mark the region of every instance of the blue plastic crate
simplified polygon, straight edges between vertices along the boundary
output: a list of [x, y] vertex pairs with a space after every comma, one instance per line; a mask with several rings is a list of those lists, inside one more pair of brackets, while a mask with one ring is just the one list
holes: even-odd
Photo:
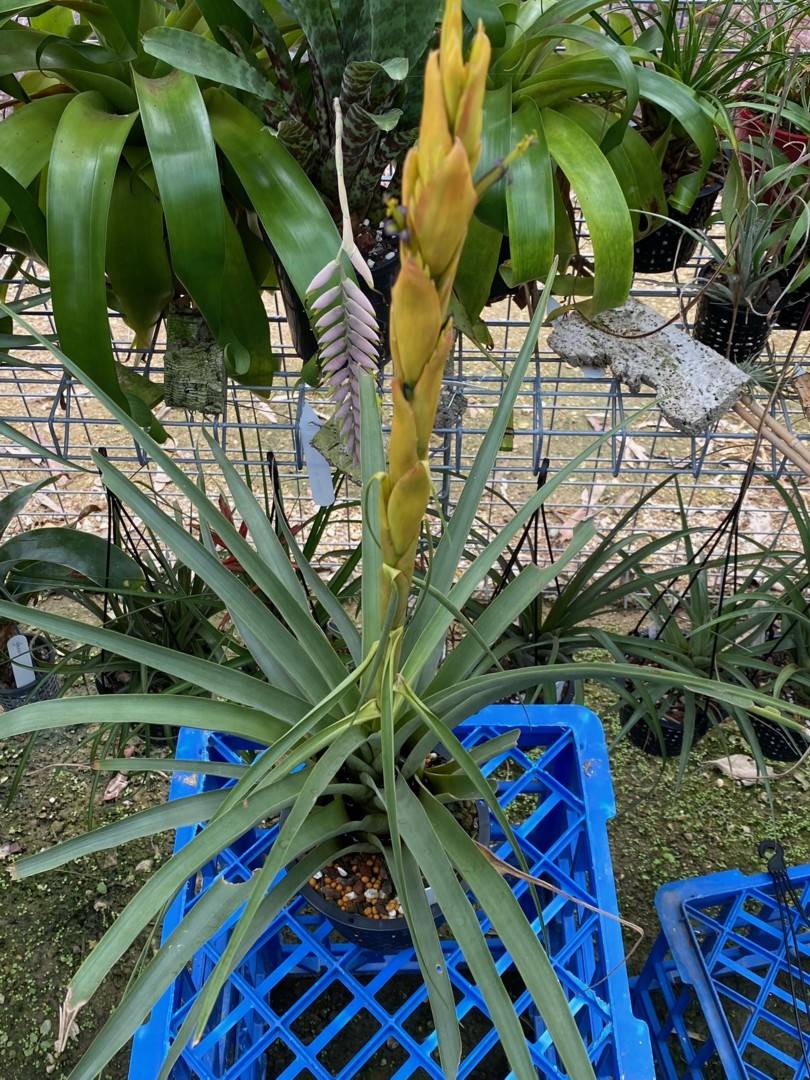
[[[661, 1080], [724, 1078], [731, 1080], [808, 1080], [810, 1055], [810, 1016], [797, 984], [798, 1006], [791, 995], [790, 976], [798, 979], [797, 962], [810, 984], [810, 931], [793, 905], [779, 909], [769, 873], [746, 876], [736, 870], [669, 884], [659, 890], [656, 900], [662, 931], [633, 989], [635, 1010], [648, 1024]], [[791, 882], [804, 907], [810, 906], [810, 864], [789, 870]], [[788, 956], [782, 917], [796, 935]]]
[[[227, 986], [208, 1031], [196, 1047], [186, 1049], [173, 1075], [180, 1080], [294, 1080], [441, 1078], [426, 996], [412, 949], [384, 958], [344, 942], [298, 898], [273, 922]], [[596, 715], [579, 706], [492, 706], [456, 729], [467, 747], [520, 727], [519, 746], [486, 766], [499, 777], [498, 799], [505, 808], [517, 800], [527, 816], [517, 830], [533, 874], [609, 913], [618, 910], [605, 825], [615, 811], [603, 732]], [[541, 893], [546, 934], [552, 958], [600, 1080], [652, 1080], [654, 1073], [646, 1026], [632, 1016], [620, 928], [617, 923], [547, 890]], [[227, 939], [227, 928], [208, 943], [163, 998], [134, 1039], [130, 1080], [149, 1080], [154, 1077], [203, 980], [221, 954]], [[464, 1050], [461, 1077], [507, 1076], [497, 1035], [489, 1020], [483, 1000], [454, 941], [442, 942], [462, 1024]], [[200, 893], [221, 873], [233, 881], [244, 880], [261, 861], [275, 834], [274, 828], [254, 832], [235, 848], [226, 850], [178, 895], [164, 921], [165, 939]], [[516, 986], [516, 1000], [539, 1077], [564, 1077], [558, 1058], [525, 990]], [[237, 761], [239, 747], [215, 734], [182, 731], [177, 757]], [[173, 779], [171, 799], [201, 791], [217, 780], [186, 774]], [[509, 986], [512, 962], [496, 937], [489, 938], [497, 965]], [[493, 848], [506, 858], [508, 847], [493, 821]], [[177, 849], [189, 842], [195, 829], [178, 830]], [[515, 894], [525, 900], [529, 886], [512, 878]]]

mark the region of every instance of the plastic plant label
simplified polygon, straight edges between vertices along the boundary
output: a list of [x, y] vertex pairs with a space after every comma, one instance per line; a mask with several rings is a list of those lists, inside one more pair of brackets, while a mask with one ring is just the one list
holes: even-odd
[[36, 678], [30, 644], [27, 638], [20, 633], [11, 637], [8, 642], [8, 654], [12, 664], [12, 673], [15, 686], [20, 689], [32, 684]]

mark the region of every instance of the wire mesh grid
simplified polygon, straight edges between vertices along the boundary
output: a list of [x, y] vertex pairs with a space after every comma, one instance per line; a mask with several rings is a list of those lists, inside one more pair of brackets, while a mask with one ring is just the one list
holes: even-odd
[[[549, 503], [548, 519], [551, 548], [561, 549], [579, 520], [597, 514], [606, 525], [667, 475], [677, 473], [692, 527], [713, 527], [732, 504], [753, 453], [759, 468], [739, 523], [740, 531], [762, 542], [792, 544], [791, 522], [767, 479], [796, 469], [737, 417], [725, 418], [701, 435], [687, 435], [672, 429], [654, 406], [639, 417], [637, 412], [655, 401], [652, 390], [633, 393], [608, 374], [572, 368], [548, 347], [548, 330], [543, 330], [514, 409], [513, 433], [501, 451], [480, 514], [489, 525], [499, 524], [534, 491], [545, 459], [552, 475], [591, 445], [586, 461], [562, 483]], [[301, 434], [302, 409], [306, 401], [322, 420], [332, 411], [326, 392], [303, 387], [280, 298], [274, 291], [266, 299], [271, 338], [281, 366], [270, 389], [228, 384], [223, 412], [215, 419], [163, 407], [159, 412], [175, 460], [190, 470], [208, 471], [213, 458], [199, 437], [204, 423], [255, 486], [266, 482], [268, 455], [273, 456], [289, 516], [300, 521], [314, 512]], [[0, 415], [13, 426], [80, 464], [92, 464], [91, 451], [101, 449], [123, 470], [170, 494], [169, 479], [151, 464], [80, 383], [68, 376], [49, 352], [32, 339], [6, 356], [0, 371]], [[431, 459], [438, 496], [445, 512], [452, 507], [497, 404], [528, 327], [528, 313], [511, 298], [484, 311], [494, 345], [488, 358], [464, 338], [459, 338], [448, 372]], [[93, 473], [60, 477], [36, 497], [20, 526], [56, 522], [103, 530], [106, 509], [101, 484]], [[679, 274], [637, 276], [632, 293], [668, 319], [689, 323], [688, 303], [704, 256], [700, 251]], [[149, 350], [134, 349], [128, 327], [112, 313], [111, 328], [116, 359], [134, 371], [162, 379], [166, 344], [162, 327]], [[59, 468], [4, 439], [0, 451], [0, 492]], [[29, 273], [12, 281], [8, 299], [26, 302], [25, 315], [43, 335], [56, 335], [46, 281], [33, 286]], [[772, 333], [764, 363], [774, 378], [786, 364], [791, 375], [807, 362], [810, 334]], [[670, 484], [647, 503], [636, 527], [652, 535], [671, 531], [677, 507], [675, 487]], [[770, 410], [800, 440], [810, 439], [810, 426], [788, 378]], [[357, 538], [360, 493], [349, 484], [347, 505], [335, 515], [330, 533], [335, 544]], [[389, 364], [380, 372], [381, 401], [388, 402]]]

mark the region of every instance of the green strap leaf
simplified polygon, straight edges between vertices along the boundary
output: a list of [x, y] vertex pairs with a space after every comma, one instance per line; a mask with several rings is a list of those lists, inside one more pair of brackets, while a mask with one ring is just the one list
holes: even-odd
[[202, 697], [177, 695], [118, 694], [112, 703], [108, 697], [70, 697], [44, 702], [37, 702], [21, 707], [3, 720], [5, 737], [72, 726], [129, 724], [133, 725], [190, 727], [196, 730], [217, 730], [266, 745], [270, 744], [287, 730], [287, 724], [257, 709]]
[[[322, 79], [328, 102], [340, 94], [341, 80], [344, 64], [344, 59], [340, 43], [341, 37], [336, 21], [332, 3], [328, 0], [287, 0], [286, 7], [293, 13], [304, 34], [310, 55], [315, 62]], [[386, 58], [373, 52], [370, 58], [378, 60]], [[401, 55], [401, 50], [394, 55]]]
[[48, 476], [43, 479], [29, 484], [18, 487], [0, 499], [0, 537], [2, 537], [9, 525], [18, 514], [22, 512], [32, 496], [45, 486], [55, 483], [56, 476]]
[[225, 797], [225, 791], [219, 790], [185, 797], [129, 815], [123, 819], [95, 829], [32, 855], [20, 859], [13, 864], [13, 878], [22, 880], [54, 869], [88, 855], [118, 847], [135, 840], [207, 821], [214, 813]]
[[[72, 577], [78, 576], [103, 587], [113, 589], [136, 589], [143, 581], [143, 574], [135, 561], [117, 546], [110, 544], [102, 537], [66, 527], [44, 527], [23, 532], [0, 544], [0, 571], [30, 561], [40, 563], [32, 592], [42, 587], [42, 563], [48, 564], [55, 583], [69, 583]], [[23, 566], [14, 580], [13, 594], [19, 596], [25, 593], [25, 570]]]
[[[298, 852], [307, 848], [311, 843], [302, 846], [299, 842], [320, 797], [344, 764], [347, 757], [366, 740], [366, 732], [361, 724], [346, 730], [328, 746], [325, 751], [303, 775], [303, 782], [286, 818], [281, 825], [278, 836], [261, 868], [253, 879], [251, 894], [239, 922], [234, 928], [227, 946], [202, 989], [200, 1011], [196, 1028], [196, 1039], [201, 1038], [220, 992], [236, 964], [240, 946], [244, 940], [268, 890], [277, 876]], [[321, 809], [321, 816], [325, 817], [328, 811], [338, 812], [339, 806], [335, 803]]]
[[[83, 962], [71, 980], [63, 1009], [72, 1018], [92, 996], [106, 976], [153, 918], [157, 915], [189, 878], [210, 860], [265, 818], [276, 814], [293, 800], [302, 783], [303, 775], [296, 777], [288, 777], [272, 790], [266, 789], [220, 818], [210, 822], [186, 845], [160, 866], [129, 902]], [[329, 829], [325, 827], [325, 819], [333, 820], [337, 808], [334, 803], [312, 815], [302, 830], [302, 840], [309, 848], [329, 837]], [[324, 830], [321, 834], [316, 834], [319, 826]]]
[[507, 950], [535, 1003], [568, 1075], [579, 1080], [595, 1080], [595, 1074], [580, 1032], [558, 978], [545, 951], [506, 881], [456, 821], [451, 812], [425, 792], [421, 798], [421, 803], [436, 837], [464, 881], [469, 885]]
[[108, 111], [100, 94], [82, 93], [72, 99], [64, 110], [53, 143], [49, 167], [47, 195], [48, 245], [54, 314], [62, 348], [122, 407], [130, 407], [117, 378], [109, 327], [105, 278], [105, 263], [108, 217], [114, 179], [123, 146], [137, 114], [117, 115]]
[[489, 1014], [497, 1030], [511, 1069], [517, 1080], [536, 1080], [537, 1072], [530, 1058], [525, 1037], [511, 1000], [497, 969], [473, 908], [417, 797], [405, 783], [398, 786], [398, 804], [403, 838], [436, 896], [439, 905], [461, 949], [486, 1003]]
[[594, 253], [594, 289], [592, 299], [582, 306], [590, 315], [620, 305], [627, 299], [633, 278], [633, 250], [634, 232], [628, 208], [613, 170], [599, 147], [582, 128], [571, 119], [552, 109], [543, 109], [541, 113], [551, 155], [566, 176], [579, 202], [588, 225]]
[[328, 690], [328, 681], [313, 657], [304, 650], [291, 632], [260, 598], [199, 541], [170, 515], [160, 510], [151, 498], [125, 477], [101, 455], [93, 455], [105, 485], [122, 499], [168, 546], [182, 563], [200, 576], [224, 603], [254, 658], [268, 677], [280, 688], [317, 702]]
[[[512, 149], [512, 87], [508, 84], [489, 91], [484, 94], [483, 113], [482, 142], [481, 154], [475, 177], [476, 182], [493, 169], [498, 167]], [[507, 177], [502, 177], [485, 192], [476, 207], [476, 216], [480, 221], [502, 234], [508, 231], [506, 200]]]
[[483, 24], [486, 32], [494, 49], [502, 48], [506, 40], [506, 20], [500, 4], [495, 0], [463, 0], [463, 13], [472, 27], [476, 29], [479, 19]]
[[148, 186], [122, 160], [115, 178], [109, 212], [106, 254], [106, 268], [111, 287], [120, 306], [121, 314], [125, 321], [135, 332], [135, 346], [147, 347], [150, 343], [154, 329], [174, 294], [174, 279], [165, 244], [163, 214], [160, 201]]
[[214, 138], [240, 179], [258, 215], [270, 241], [302, 301], [306, 299], [306, 290], [314, 277], [337, 253], [341, 241], [336, 227], [318, 193], [303, 171], [278, 138], [271, 133], [252, 112], [222, 90], [207, 90], [205, 97]]
[[[43, 264], [47, 264], [47, 227], [45, 217], [36, 198], [5, 169], [0, 166], [0, 208], [5, 204], [5, 213], [12, 212], [17, 224], [25, 233], [36, 256]], [[0, 216], [4, 213], [0, 209]]]
[[255, 726], [253, 738], [260, 742], [271, 742], [308, 711], [309, 703], [295, 696], [270, 686], [264, 681], [236, 670], [121, 633], [49, 613], [38, 607], [29, 607], [0, 600], [0, 617], [33, 626], [57, 637], [90, 645], [166, 673], [211, 693], [224, 696], [237, 704], [258, 709], [267, 715]]
[[271, 100], [281, 105], [281, 97], [274, 84], [248, 62], [222, 46], [195, 33], [166, 26], [152, 29], [143, 37], [143, 48], [146, 53], [178, 69], [212, 82], [229, 86], [254, 94], [261, 100]]
[[555, 227], [553, 166], [540, 112], [533, 101], [523, 103], [512, 117], [512, 146], [516, 146], [523, 137], [534, 134], [537, 140], [509, 168], [506, 190], [506, 199], [510, 254], [509, 285], [515, 285], [523, 282], [546, 278], [555, 255]]
[[[127, 1042], [141, 1024], [145, 1015], [198, 952], [233, 915], [245, 901], [251, 887], [250, 881], [234, 885], [218, 877], [183, 918], [161, 950], [127, 990], [122, 1000], [95, 1038], [71, 1076], [71, 1080], [92, 1080]], [[296, 894], [314, 872], [334, 856], [335, 843], [326, 842], [300, 859], [287, 873], [262, 904], [258, 918], [263, 930]], [[183, 1048], [188, 1040], [178, 1033], [173, 1050]], [[196, 1018], [195, 1003], [188, 1016], [192, 1019]]]
[[[0, 124], [0, 163], [5, 171], [23, 188], [27, 188], [47, 164], [58, 123], [70, 99], [68, 95], [54, 95], [22, 106], [11, 112]], [[5, 225], [9, 214], [8, 202], [0, 201], [0, 230]], [[2, 48], [2, 38], [0, 34], [0, 48]], [[0, 189], [0, 199], [4, 195]]]
[[163, 205], [174, 271], [193, 298], [218, 340], [222, 338], [225, 261], [225, 236], [224, 211], [216, 152], [204, 103], [195, 79], [185, 72], [177, 71], [163, 78], [151, 80], [136, 74], [134, 80], [143, 125]]

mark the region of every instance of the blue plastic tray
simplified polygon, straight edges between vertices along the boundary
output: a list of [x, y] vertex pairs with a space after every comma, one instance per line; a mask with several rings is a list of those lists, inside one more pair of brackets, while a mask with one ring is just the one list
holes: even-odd
[[[792, 929], [806, 979], [810, 983], [810, 932], [791, 905], [786, 913], [775, 902], [770, 874], [747, 876], [735, 870], [670, 884], [659, 889], [656, 902], [663, 930], [633, 988], [635, 1009], [649, 1024], [659, 1075], [666, 1080], [700, 1080], [722, 1076], [732, 1080], [808, 1080], [810, 1055], [810, 1018], [799, 987], [797, 1007], [790, 992], [790, 970], [796, 979], [795, 951], [787, 957], [781, 912]], [[805, 908], [810, 906], [810, 864], [789, 870], [789, 877]]]
[[[173, 1074], [180, 1080], [312, 1080], [384, 1080], [411, 1077], [441, 1079], [425, 994], [412, 949], [384, 958], [343, 942], [298, 899], [269, 926], [260, 943], [230, 980], [207, 1034], [195, 1048], [187, 1048]], [[486, 771], [498, 771], [500, 803], [506, 807], [518, 800], [526, 818], [517, 830], [534, 874], [609, 913], [618, 911], [605, 826], [615, 807], [603, 734], [596, 715], [579, 706], [492, 706], [456, 729], [467, 747], [514, 728], [520, 728], [519, 748], [492, 761]], [[633, 1018], [619, 924], [546, 890], [543, 894], [545, 932], [553, 961], [600, 1079], [607, 1080], [652, 1080], [654, 1073], [646, 1026]], [[227, 929], [211, 940], [164, 996], [134, 1039], [130, 1080], [156, 1077], [169, 1045], [205, 977], [225, 946]], [[455, 988], [464, 1046], [461, 1077], [506, 1077], [498, 1038], [456, 944], [444, 941], [448, 970]], [[245, 880], [273, 841], [275, 829], [256, 831], [235, 849], [228, 849], [197, 878], [196, 886], [205, 890], [219, 873], [231, 880]], [[553, 1047], [524, 990], [516, 1000], [539, 1077], [564, 1077]], [[177, 757], [236, 761], [238, 748], [214, 733], [182, 731]], [[164, 921], [164, 938], [172, 932], [195, 898], [193, 882], [174, 901]], [[171, 799], [199, 792], [216, 780], [188, 774], [173, 779]], [[499, 968], [509, 985], [512, 962], [497, 939], [490, 941]], [[507, 854], [507, 846], [493, 821], [493, 849]], [[176, 848], [188, 843], [195, 829], [178, 830]], [[525, 896], [528, 885], [515, 881], [515, 894]]]

